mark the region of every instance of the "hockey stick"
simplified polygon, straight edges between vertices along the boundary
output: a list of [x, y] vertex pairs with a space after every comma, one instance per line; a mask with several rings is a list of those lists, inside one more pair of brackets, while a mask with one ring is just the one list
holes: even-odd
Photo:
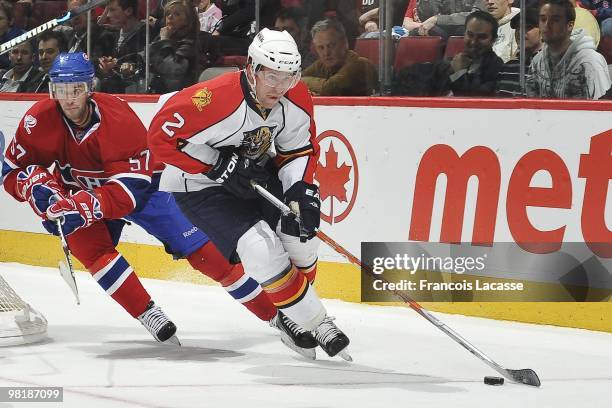
[[75, 296], [77, 305], [80, 305], [80, 300], [76, 283], [71, 257], [71, 252], [64, 234], [61, 228], [61, 219], [59, 218], [55, 220], [57, 225], [61, 242], [62, 247], [65, 257], [66, 262], [62, 261], [59, 262], [59, 271], [61, 276], [70, 288]]
[[[514, 370], [505, 368], [494, 361], [464, 338], [425, 309], [405, 293], [397, 290], [391, 290], [395, 295], [415, 311], [466, 349], [504, 377], [513, 382], [538, 387], [542, 384], [534, 370], [530, 369], [522, 369]], [[379, 275], [374, 274], [370, 266], [362, 264], [360, 260], [349, 252], [327, 235], [319, 230], [316, 234], [319, 238], [333, 249], [345, 257], [352, 263], [358, 266], [369, 275], [377, 279], [382, 279]], [[285, 204], [264, 188], [255, 182], [251, 181], [253, 188], [263, 197], [280, 210], [283, 215], [293, 214], [299, 222], [296, 214]]]
[[66, 22], [73, 18], [99, 6], [105, 5], [109, 0], [93, 0], [83, 5], [78, 7], [71, 11], [69, 11], [62, 16], [51, 20], [28, 31], [0, 45], [0, 56], [13, 48], [25, 42], [34, 38], [42, 33]]

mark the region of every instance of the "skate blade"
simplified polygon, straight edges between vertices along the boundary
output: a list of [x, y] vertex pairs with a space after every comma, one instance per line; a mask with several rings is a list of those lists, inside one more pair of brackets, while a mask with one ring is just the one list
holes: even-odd
[[165, 344], [173, 344], [179, 346], [183, 346], [176, 335], [171, 336], [169, 339], [162, 343]]
[[281, 340], [283, 344], [284, 344], [289, 348], [307, 359], [316, 360], [316, 353], [315, 348], [309, 349], [299, 347], [292, 342], [293, 341], [288, 340], [283, 336], [281, 336]]
[[348, 352], [346, 348], [336, 354], [343, 359], [348, 362], [353, 362], [353, 358], [352, 357]]

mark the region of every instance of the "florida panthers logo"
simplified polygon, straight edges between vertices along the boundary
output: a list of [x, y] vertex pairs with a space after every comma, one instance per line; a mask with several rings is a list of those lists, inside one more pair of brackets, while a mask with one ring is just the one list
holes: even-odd
[[268, 127], [264, 126], [253, 130], [243, 133], [244, 137], [241, 143], [241, 154], [245, 157], [252, 159], [257, 159], [267, 152], [271, 145], [274, 132], [277, 126]]

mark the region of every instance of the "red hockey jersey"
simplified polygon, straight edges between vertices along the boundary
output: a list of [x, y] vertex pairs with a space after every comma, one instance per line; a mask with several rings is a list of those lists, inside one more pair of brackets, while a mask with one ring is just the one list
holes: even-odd
[[100, 121], [92, 126], [80, 137], [74, 134], [56, 101], [51, 99], [42, 100], [34, 104], [26, 113], [20, 122], [14, 138], [7, 149], [3, 167], [5, 178], [4, 186], [7, 192], [20, 201], [21, 199], [15, 190], [17, 171], [29, 165], [38, 165], [48, 168], [54, 165], [54, 173], [59, 182], [67, 189], [72, 191], [80, 189], [94, 190], [100, 200], [101, 208], [105, 218], [120, 218], [130, 213], [143, 202], [150, 186], [152, 170], [149, 161], [149, 153], [146, 143], [146, 130], [142, 123], [126, 102], [112, 95], [93, 93], [92, 98], [94, 113]]
[[[302, 82], [287, 92], [269, 112], [262, 112], [252, 98], [243, 72], [224, 74], [212, 80], [197, 84], [176, 93], [162, 95], [158, 104], [159, 110], [153, 119], [148, 132], [149, 146], [156, 159], [167, 165], [162, 175], [160, 189], [175, 192], [195, 191], [218, 184], [204, 175], [218, 159], [218, 147], [233, 146], [244, 156], [259, 160], [264, 154], [273, 157], [279, 169], [279, 176], [285, 191], [300, 179], [312, 184], [319, 152], [313, 115], [313, 103], [307, 88]], [[177, 147], [177, 143], [181, 145], [181, 151]]]

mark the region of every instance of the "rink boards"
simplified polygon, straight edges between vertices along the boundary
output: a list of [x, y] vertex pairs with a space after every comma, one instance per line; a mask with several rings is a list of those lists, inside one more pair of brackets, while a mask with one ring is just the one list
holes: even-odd
[[[322, 229], [350, 251], [359, 256], [361, 241], [444, 241], [513, 242], [527, 237], [563, 242], [609, 242], [612, 225], [612, 191], [609, 181], [612, 164], [612, 102], [577, 102], [362, 98], [357, 99], [321, 98], [316, 101], [315, 115], [322, 156], [315, 176], [322, 186]], [[503, 319], [612, 331], [611, 303], [505, 303], [474, 302], [470, 303], [438, 303], [427, 305], [434, 310]], [[2, 191], [0, 195], [0, 261], [52, 266], [62, 257], [57, 240], [45, 234], [27, 206], [18, 204]], [[205, 282], [185, 261], [173, 262], [155, 240], [136, 227], [125, 229], [121, 248], [140, 276]], [[323, 296], [359, 302], [360, 298], [359, 271], [334, 252], [322, 246], [317, 286]], [[0, 130], [10, 139], [19, 120], [34, 100], [0, 100]], [[154, 112], [155, 97], [127, 97], [133, 108], [147, 126]], [[463, 214], [463, 221], [456, 221], [458, 214]], [[523, 276], [530, 271], [515, 271]]]

